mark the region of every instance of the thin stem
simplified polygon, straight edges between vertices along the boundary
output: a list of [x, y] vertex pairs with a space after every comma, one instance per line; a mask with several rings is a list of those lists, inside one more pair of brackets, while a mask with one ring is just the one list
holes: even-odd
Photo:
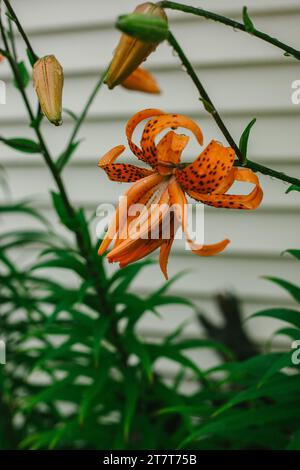
[[12, 21], [9, 17], [8, 25], [9, 23], [9, 34], [12, 50], [13, 57], [16, 63], [17, 61], [18, 63], [17, 53], [15, 43], [15, 39], [13, 27], [12, 22]]
[[94, 88], [91, 93], [84, 107], [77, 120], [69, 140], [66, 149], [64, 153], [65, 157], [60, 164], [60, 172], [67, 163], [70, 156], [70, 152], [69, 151], [72, 145], [75, 140], [82, 125], [93, 102], [100, 89], [102, 85], [107, 71], [105, 70], [104, 72], [97, 81]]
[[293, 177], [291, 177], [282, 172], [277, 171], [264, 166], [256, 162], [249, 160], [247, 160], [247, 162], [245, 166], [256, 172], [281, 180], [300, 187], [300, 179]]
[[189, 61], [182, 49], [171, 32], [170, 32], [168, 41], [177, 53], [185, 69], [191, 78], [202, 98], [206, 108], [212, 115], [215, 121], [230, 145], [235, 151], [238, 158], [237, 164], [251, 169], [255, 172], [258, 172], [292, 184], [300, 187], [300, 179], [289, 176], [283, 173], [269, 168], [247, 159], [245, 160], [233, 138], [225, 125], [202, 84], [199, 79], [192, 65]]
[[38, 57], [34, 51], [26, 34], [15, 13], [15, 12], [10, 3], [9, 0], [3, 0], [6, 6], [8, 12], [15, 23], [23, 39], [30, 54], [34, 61], [38, 60]]
[[[0, 10], [0, 26], [1, 34], [7, 57], [9, 62], [15, 79], [26, 107], [31, 123], [39, 142], [41, 148], [41, 152], [48, 167], [51, 173], [59, 191], [66, 210], [70, 219], [75, 220], [76, 218], [76, 212], [70, 201], [62, 179], [48, 149], [38, 125], [34, 125], [34, 114], [24, 88], [21, 76], [17, 67], [9, 51], [9, 47], [4, 28]], [[79, 227], [75, 227], [73, 231], [77, 242], [78, 247], [82, 255], [85, 260], [92, 279], [95, 279], [95, 287], [99, 303], [100, 310], [103, 312], [109, 313], [110, 307], [106, 299], [105, 292], [102, 283], [98, 266], [93, 262], [93, 258], [90, 253], [89, 247], [86, 246], [85, 238]]]
[[218, 112], [204, 87], [196, 73], [192, 65], [177, 41], [173, 34], [170, 31], [168, 40], [170, 45], [171, 45], [178, 55], [186, 71], [191, 78], [197, 89], [202, 99], [205, 109], [211, 114], [230, 146], [234, 149], [236, 154], [240, 161], [244, 160], [238, 147]]
[[256, 29], [255, 27], [248, 30], [245, 25], [237, 21], [201, 8], [184, 5], [180, 3], [169, 1], [162, 1], [158, 4], [163, 8], [181, 11], [187, 13], [193, 14], [204, 18], [218, 22], [249, 34], [256, 37], [277, 47], [282, 50], [287, 54], [292, 56], [299, 60], [300, 60], [300, 51], [263, 32]]

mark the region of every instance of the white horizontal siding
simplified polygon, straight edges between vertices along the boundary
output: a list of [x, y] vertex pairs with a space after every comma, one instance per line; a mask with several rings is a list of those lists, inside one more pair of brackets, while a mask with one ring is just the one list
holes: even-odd
[[[141, 2], [136, 0], [118, 0], [111, 2], [95, 0], [90, 0], [85, 4], [84, 15], [82, 13], [82, 4], [81, 0], [72, 0], [72, 8], [70, 8], [70, 0], [52, 0], [51, 3], [44, 1], [37, 2], [36, 0], [14, 0], [13, 3], [18, 9], [25, 25], [30, 31], [51, 30], [65, 28], [66, 26], [77, 27], [87, 26], [96, 22], [103, 24], [107, 23], [112, 24], [118, 15], [129, 12], [135, 8]], [[249, 0], [247, 3], [251, 12], [267, 14], [274, 12], [279, 12], [299, 10], [299, 4], [298, 0], [269, 0], [262, 2], [259, 0]], [[239, 15], [244, 5], [244, 0], [227, 0], [226, 2], [218, 0], [194, 0], [193, 2], [186, 0], [181, 3], [198, 7], [205, 8], [220, 13], [225, 13], [229, 15]], [[169, 10], [170, 16], [180, 17], [179, 14]]]
[[[258, 118], [250, 140], [249, 151], [252, 158], [295, 176], [300, 176], [299, 152], [300, 144], [299, 121], [299, 107], [291, 104], [291, 82], [300, 78], [298, 62], [284, 56], [281, 51], [245, 34], [236, 32], [219, 24], [170, 12], [172, 28], [200, 74], [202, 80], [237, 141], [247, 123], [254, 117]], [[173, 291], [194, 299], [202, 310], [217, 320], [217, 312], [212, 299], [215, 293], [225, 289], [232, 290], [244, 299], [244, 316], [269, 305], [291, 305], [290, 299], [284, 292], [262, 279], [263, 275], [279, 275], [297, 283], [299, 279], [298, 263], [287, 256], [279, 257], [285, 248], [298, 248], [300, 239], [299, 194], [284, 195], [287, 185], [262, 176], [265, 198], [260, 210], [250, 213], [210, 209], [205, 210], [205, 237], [208, 244], [226, 237], [231, 238], [231, 244], [224, 254], [213, 258], [201, 259], [183, 250], [183, 243], [177, 243], [170, 259], [170, 275], [184, 269], [193, 270], [176, 283]], [[202, 126], [206, 144], [213, 138], [224, 139], [209, 116], [203, 110], [195, 90], [167, 45], [162, 45], [148, 61], [164, 92], [158, 97], [129, 92], [120, 88], [111, 92], [104, 88], [96, 99], [80, 136], [85, 138], [64, 175], [71, 195], [76, 204], [84, 205], [92, 214], [100, 202], [116, 202], [126, 185], [110, 183], [97, 167], [98, 158], [111, 147], [124, 142], [124, 124], [131, 114], [144, 107], [158, 107], [168, 111], [190, 114]], [[72, 0], [38, 0], [16, 0], [12, 3], [29, 32], [35, 49], [40, 54], [55, 53], [63, 65], [66, 75], [64, 94], [64, 107], [79, 111], [97, 78], [110, 59], [119, 34], [112, 28], [116, 15], [129, 11], [140, 2], [115, 0], [111, 2]], [[50, 210], [46, 189], [53, 186], [41, 157], [21, 154], [1, 145], [0, 160], [7, 168], [13, 196], [19, 198], [36, 195], [39, 205], [52, 220], [57, 220]], [[249, 11], [257, 27], [297, 47], [299, 43], [300, 1], [271, 0], [267, 2], [248, 1]], [[8, 64], [1, 64], [0, 77], [7, 81], [7, 106], [0, 106], [1, 135], [8, 137], [33, 135], [27, 127], [24, 109], [15, 89], [9, 82]], [[187, 335], [195, 332], [193, 315], [189, 309], [182, 307], [173, 307], [162, 310], [162, 321], [148, 314], [140, 325], [141, 334], [156, 335], [163, 334], [187, 318], [191, 318], [191, 324], [187, 326]], [[67, 116], [62, 128], [55, 128], [44, 122], [43, 129], [53, 153], [59, 154], [72, 127], [71, 120]], [[214, 0], [197, 2], [186, 1], [239, 19], [244, 2], [235, 0], [225, 2]], [[163, 283], [156, 265], [146, 269], [135, 283], [135, 288], [143, 293]], [[278, 323], [262, 320], [247, 323], [251, 335], [258, 341], [265, 339]], [[192, 142], [185, 157], [187, 161], [193, 159], [200, 150]], [[22, 225], [22, 219], [16, 217], [5, 221], [4, 229]], [[210, 357], [203, 353], [200, 360], [208, 364]], [[34, 96], [29, 86], [29, 94], [35, 102]], [[132, 159], [127, 151], [125, 160]]]

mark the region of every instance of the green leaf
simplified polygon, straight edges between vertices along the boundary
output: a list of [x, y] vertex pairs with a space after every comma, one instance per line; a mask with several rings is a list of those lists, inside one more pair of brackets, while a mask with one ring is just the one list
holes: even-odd
[[62, 110], [68, 115], [76, 122], [77, 122], [79, 118], [80, 117], [76, 115], [72, 110], [65, 108]]
[[300, 192], [300, 186], [295, 185], [291, 185], [286, 191], [286, 195], [287, 194], [293, 191], [297, 191]]
[[264, 277], [264, 279], [270, 280], [284, 289], [298, 302], [300, 302], [300, 288], [297, 286], [287, 281], [280, 278], [275, 277], [271, 277], [267, 276], [269, 277]]
[[39, 403], [48, 403], [56, 399], [58, 392], [63, 389], [69, 386], [73, 382], [75, 375], [70, 373], [67, 377], [52, 384], [47, 387], [42, 389], [41, 392], [36, 394], [32, 396], [25, 397], [22, 403], [22, 407], [26, 410], [31, 409]]
[[31, 269], [31, 271], [48, 268], [58, 268], [70, 270], [74, 272], [84, 279], [88, 279], [88, 274], [85, 265], [80, 261], [74, 257], [70, 256], [71, 255], [65, 254], [67, 255], [61, 258], [50, 259], [40, 263], [35, 264]]
[[190, 359], [186, 356], [181, 353], [176, 346], [172, 345], [164, 344], [159, 345], [151, 344], [149, 347], [153, 362], [159, 358], [164, 357], [170, 359], [186, 368], [191, 370], [195, 373], [196, 377], [200, 378], [206, 381], [204, 374], [195, 363], [195, 362]]
[[[24, 61], [22, 61], [18, 63], [17, 66], [22, 83], [22, 87], [25, 88], [27, 87], [30, 81], [30, 76]], [[19, 86], [16, 80], [14, 80], [14, 84], [16, 88], [19, 88]]]
[[39, 108], [36, 117], [33, 118], [30, 124], [30, 127], [34, 129], [38, 129], [44, 117], [44, 115], [41, 111], [40, 106]]
[[73, 218], [70, 218], [70, 215], [60, 194], [52, 191], [51, 193], [52, 197], [53, 204], [61, 223], [71, 230], [74, 230], [78, 225], [78, 221]]
[[274, 427], [276, 423], [283, 423], [283, 425], [291, 420], [299, 420], [300, 416], [300, 409], [294, 402], [294, 406], [282, 406], [282, 402], [278, 404], [241, 410], [233, 410], [223, 415], [218, 419], [212, 420], [200, 427], [189, 436], [181, 443], [179, 448], [190, 448], [190, 443], [197, 441], [211, 435], [213, 436], [218, 435], [225, 437], [229, 435], [233, 431], [238, 431], [244, 433], [248, 432], [248, 429], [253, 426], [255, 427], [269, 429], [270, 426]]
[[198, 416], [207, 416], [211, 415], [212, 411], [212, 409], [211, 405], [206, 404], [202, 404], [200, 405], [180, 405], [168, 407], [162, 409], [157, 413], [158, 415], [171, 414], [175, 414], [177, 413], [185, 415]]
[[151, 383], [153, 379], [152, 362], [150, 354], [148, 350], [147, 344], [140, 342], [131, 330], [126, 335], [124, 339], [125, 346], [129, 354], [135, 354], [139, 359], [144, 370], [146, 376]]
[[102, 347], [101, 341], [105, 338], [111, 324], [111, 317], [107, 315], [102, 315], [96, 322], [92, 322], [94, 323], [94, 327], [93, 350], [95, 365], [97, 368], [99, 365], [100, 351]]
[[284, 321], [285, 322], [293, 324], [295, 326], [300, 329], [300, 313], [296, 310], [284, 308], [274, 308], [272, 309], [268, 309], [260, 311], [250, 316], [247, 320], [250, 319], [261, 317], [266, 317], [273, 318]]
[[192, 339], [182, 340], [173, 344], [178, 350], [182, 350], [202, 348], [208, 348], [213, 349], [227, 356], [227, 357], [232, 359], [233, 356], [231, 351], [227, 347], [222, 344], [212, 340], [195, 338], [196, 339]]
[[111, 365], [111, 361], [107, 358], [107, 359], [102, 361], [101, 367], [97, 370], [97, 374], [94, 383], [90, 386], [89, 386], [88, 390], [83, 397], [82, 401], [80, 405], [78, 416], [79, 423], [83, 425], [93, 405], [95, 399], [99, 394], [103, 388], [105, 384], [108, 379], [108, 371]]
[[[131, 283], [136, 277], [143, 268], [154, 263], [152, 260], [145, 260], [145, 261], [134, 263], [116, 271], [112, 276], [109, 281], [110, 289], [112, 289], [113, 295], [114, 297], [119, 295], [125, 292], [129, 287]], [[114, 284], [117, 284], [115, 288]]]
[[247, 157], [248, 144], [250, 133], [252, 128], [256, 122], [256, 118], [254, 118], [246, 127], [243, 132], [240, 139], [239, 144], [239, 148], [243, 158], [243, 161], [246, 161]]
[[78, 141], [74, 142], [73, 141], [70, 145], [58, 158], [56, 162], [56, 165], [59, 172], [63, 171], [62, 170], [68, 162], [80, 143], [81, 143], [81, 140]]
[[300, 340], [300, 329], [285, 327], [287, 328], [282, 328], [276, 331], [273, 335], [274, 337], [277, 336], [281, 336], [279, 335], [286, 336], [294, 340]]
[[9, 19], [10, 20], [14, 22], [15, 22], [15, 18], [11, 15], [9, 11], [5, 11], [5, 14]]
[[[214, 416], [218, 415], [238, 404], [242, 403], [246, 401], [252, 400], [263, 397], [272, 397], [276, 396], [277, 400], [281, 397], [285, 397], [287, 393], [290, 398], [293, 394], [298, 395], [300, 391], [300, 382], [298, 374], [297, 376], [283, 376], [285, 377], [278, 376], [277, 378], [263, 384], [256, 384], [248, 389], [234, 395], [233, 398], [216, 410]], [[278, 357], [282, 360], [282, 354], [276, 355], [274, 353], [274, 359], [273, 366], [278, 363]]]
[[286, 450], [300, 450], [300, 429], [296, 431], [293, 436], [292, 439], [286, 448]]
[[6, 139], [2, 137], [1, 136], [0, 140], [8, 146], [17, 150], [21, 152], [32, 154], [37, 153], [41, 153], [41, 149], [39, 144], [32, 140], [25, 138], [14, 138]]
[[10, 204], [4, 204], [0, 205], [0, 214], [5, 214], [5, 213], [9, 214], [16, 213], [25, 214], [30, 216], [38, 220], [42, 223], [48, 227], [49, 227], [49, 223], [40, 212], [33, 208], [28, 205], [30, 201], [25, 201], [23, 202], [16, 203]]
[[161, 42], [168, 38], [169, 32], [168, 26], [168, 22], [162, 18], [145, 14], [134, 13], [120, 16], [117, 21], [116, 27], [124, 33], [137, 38], [144, 42], [148, 42], [156, 44]]
[[140, 389], [140, 383], [136, 379], [134, 375], [126, 371], [124, 377], [124, 385], [125, 401], [123, 415], [123, 428], [124, 438], [127, 442], [129, 435], [134, 415], [136, 409], [137, 401]]
[[215, 109], [212, 103], [208, 101], [203, 98], [199, 98], [199, 99], [203, 104], [205, 109], [208, 113], [213, 114], [215, 111]]
[[38, 59], [38, 55], [37, 57], [33, 52], [32, 54], [32, 51], [27, 48], [26, 50], [27, 56], [32, 67], [33, 67], [35, 63]]
[[300, 250], [294, 249], [289, 249], [285, 251], [282, 253], [287, 253], [299, 260], [300, 260]]
[[282, 353], [278, 358], [266, 372], [261, 379], [258, 385], [258, 387], [262, 386], [265, 383], [271, 378], [278, 372], [282, 369], [286, 367], [290, 367], [292, 364], [291, 356], [292, 352], [290, 351], [286, 353]]
[[246, 6], [244, 7], [243, 8], [243, 20], [245, 28], [248, 33], [253, 33], [255, 30], [254, 24], [253, 23], [249, 16], [248, 11]]

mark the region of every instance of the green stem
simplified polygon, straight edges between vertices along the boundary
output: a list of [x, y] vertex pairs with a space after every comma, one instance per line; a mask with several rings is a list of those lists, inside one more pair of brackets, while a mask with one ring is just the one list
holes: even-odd
[[26, 34], [15, 13], [15, 12], [10, 3], [9, 0], [3, 0], [6, 6], [8, 12], [15, 23], [23, 39], [30, 54], [34, 61], [38, 60], [38, 57], [34, 51]]
[[237, 156], [238, 157], [237, 164], [251, 169], [255, 172], [258, 172], [295, 185], [300, 186], [300, 180], [264, 166], [250, 160], [245, 160], [238, 147], [212, 102], [210, 98], [198, 77], [192, 65], [189, 61], [176, 39], [170, 31], [168, 40], [170, 44], [174, 49], [178, 55], [184, 68], [192, 80], [200, 94], [206, 108], [212, 115], [215, 121], [230, 145], [234, 149]]
[[72, 133], [68, 142], [66, 149], [64, 153], [64, 158], [60, 160], [60, 166], [59, 170], [61, 171], [67, 163], [71, 155], [70, 150], [83, 123], [92, 104], [102, 85], [106, 74], [106, 69], [97, 81], [82, 111], [77, 120]]
[[183, 65], [185, 70], [191, 78], [197, 89], [198, 90], [204, 105], [205, 109], [210, 113], [225, 137], [230, 146], [234, 149], [236, 154], [241, 162], [243, 158], [240, 151], [238, 147], [213, 103], [200, 80], [195, 71], [192, 65], [177, 41], [173, 34], [170, 31], [168, 40], [170, 45], [171, 45], [178, 55]]
[[291, 177], [282, 172], [277, 171], [264, 166], [256, 162], [249, 160], [248, 159], [245, 166], [256, 172], [281, 180], [300, 187], [300, 179], [293, 177]]
[[12, 20], [9, 18], [8, 22], [9, 26], [9, 32], [10, 42], [11, 44], [13, 57], [16, 63], [18, 62], [16, 47], [15, 43], [15, 39], [13, 27]]
[[[9, 62], [15, 79], [24, 102], [34, 130], [39, 142], [41, 148], [41, 152], [48, 167], [51, 173], [59, 191], [66, 210], [70, 219], [76, 220], [76, 212], [70, 201], [62, 179], [48, 149], [41, 132], [39, 126], [33, 124], [35, 117], [24, 88], [21, 76], [17, 67], [10, 53], [7, 38], [0, 13], [0, 24], [1, 34], [7, 57]], [[87, 267], [92, 279], [95, 279], [95, 289], [97, 294], [100, 310], [103, 312], [110, 313], [110, 306], [106, 298], [106, 292], [103, 286], [103, 282], [104, 270], [100, 273], [98, 265], [94, 261], [89, 249], [86, 245], [85, 237], [78, 225], [73, 231], [81, 254], [86, 261]], [[17, 26], [20, 22], [16, 22]]]
[[169, 1], [162, 1], [158, 4], [163, 8], [170, 9], [192, 14], [198, 16], [211, 20], [218, 22], [249, 34], [256, 37], [277, 47], [282, 50], [287, 54], [292, 56], [299, 60], [300, 60], [300, 52], [292, 47], [273, 37], [272, 37], [265, 33], [256, 29], [256, 28], [248, 30], [245, 25], [237, 21], [201, 8], [184, 5], [180, 3]]

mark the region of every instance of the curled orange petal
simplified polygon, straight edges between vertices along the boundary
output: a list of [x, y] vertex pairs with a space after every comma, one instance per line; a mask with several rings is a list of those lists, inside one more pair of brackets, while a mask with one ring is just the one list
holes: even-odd
[[163, 114], [165, 115], [158, 116], [149, 120], [144, 129], [142, 136], [141, 142], [141, 146], [143, 150], [143, 153], [147, 160], [150, 160], [154, 157], [152, 156], [157, 154], [157, 147], [155, 143], [155, 139], [157, 135], [167, 128], [176, 129], [179, 127], [185, 128], [190, 130], [195, 136], [200, 145], [204, 144], [203, 143], [203, 135], [201, 130], [197, 124], [194, 121], [187, 117], [179, 114]]
[[195, 161], [183, 169], [176, 169], [176, 178], [186, 191], [196, 191], [204, 194], [216, 191], [229, 174], [234, 162], [234, 151], [230, 148], [225, 147], [218, 142], [213, 140], [205, 149]]
[[169, 185], [170, 206], [174, 209], [175, 216], [181, 225], [186, 236], [187, 241], [193, 253], [199, 256], [212, 256], [224, 250], [228, 244], [230, 240], [226, 239], [218, 243], [211, 245], [199, 245], [194, 243], [190, 237], [187, 227], [187, 213], [186, 206], [187, 202], [186, 197], [183, 191], [178, 183], [174, 177], [173, 177]]
[[119, 164], [113, 163], [124, 150], [125, 146], [120, 145], [107, 152], [99, 161], [98, 166], [105, 171], [107, 175], [111, 181], [122, 182], [134, 182], [139, 180], [153, 173], [153, 171], [143, 168], [138, 167], [134, 165], [128, 164]]
[[180, 162], [181, 155], [189, 140], [189, 137], [184, 135], [178, 135], [173, 131], [169, 131], [160, 141], [157, 146], [157, 158], [158, 162], [157, 166], [157, 170], [160, 174], [165, 175], [170, 175], [173, 171], [173, 166]]
[[159, 116], [165, 114], [161, 110], [155, 109], [150, 108], [150, 109], [143, 110], [135, 114], [128, 122], [126, 126], [126, 134], [128, 141], [129, 146], [131, 150], [137, 158], [147, 163], [151, 164], [152, 160], [156, 165], [156, 155], [151, 157], [150, 162], [146, 157], [141, 149], [132, 141], [132, 137], [135, 130], [138, 125], [144, 120], [154, 116]]
[[255, 185], [254, 189], [247, 195], [223, 194], [204, 194], [194, 191], [188, 191], [188, 193], [191, 197], [208, 205], [220, 208], [238, 209], [247, 210], [255, 210], [260, 204], [263, 197], [263, 192], [257, 176], [249, 169], [244, 168], [238, 169], [237, 167], [234, 171], [234, 179], [238, 181], [251, 183]]

